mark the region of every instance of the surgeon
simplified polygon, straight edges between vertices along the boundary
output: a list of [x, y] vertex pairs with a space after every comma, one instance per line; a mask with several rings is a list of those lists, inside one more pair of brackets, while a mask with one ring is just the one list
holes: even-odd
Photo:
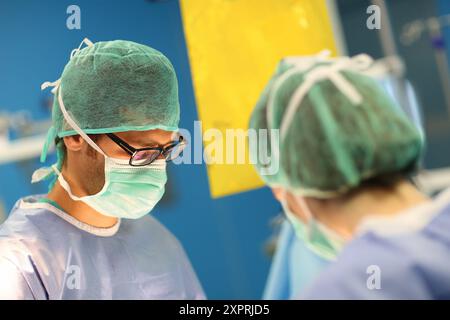
[[73, 51], [60, 79], [52, 83], [44, 83], [42, 88], [53, 87], [54, 99], [51, 127], [41, 157], [44, 162], [51, 143], [56, 142], [57, 163], [48, 168], [41, 168], [33, 174], [33, 182], [47, 180], [50, 184], [49, 194], [28, 196], [18, 201], [4, 224], [0, 226], [0, 298], [7, 299], [204, 299], [204, 294], [194, 271], [182, 247], [176, 238], [150, 214], [163, 195], [167, 179], [166, 163], [180, 155], [186, 142], [178, 133], [179, 105], [176, 74], [170, 61], [161, 53], [145, 45], [122, 40], [93, 43], [86, 38], [79, 47]]
[[297, 237], [312, 251], [322, 258], [333, 261], [299, 297], [309, 299], [450, 299], [450, 232], [450, 191], [446, 191], [431, 199], [416, 188], [411, 179], [417, 168], [424, 149], [423, 135], [372, 77], [366, 74], [373, 61], [367, 55], [360, 55], [352, 58], [326, 59], [319, 57], [306, 63], [290, 59], [282, 61], [263, 93], [251, 117], [250, 126], [255, 129], [278, 129], [280, 137], [279, 146], [271, 146], [271, 156], [279, 157], [280, 169], [275, 175], [269, 175], [263, 161], [256, 164], [261, 176], [272, 189], [276, 197], [280, 201]]

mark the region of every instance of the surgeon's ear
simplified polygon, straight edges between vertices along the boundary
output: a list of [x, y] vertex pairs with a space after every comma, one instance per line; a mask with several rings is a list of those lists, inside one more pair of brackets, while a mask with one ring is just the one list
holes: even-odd
[[274, 196], [277, 200], [281, 202], [283, 199], [284, 201], [285, 193], [283, 189], [284, 188], [278, 187], [272, 187], [271, 189]]
[[85, 143], [83, 139], [80, 135], [72, 135], [74, 136], [69, 136], [62, 138], [64, 139], [64, 143], [66, 147], [67, 150], [74, 151], [80, 151]]

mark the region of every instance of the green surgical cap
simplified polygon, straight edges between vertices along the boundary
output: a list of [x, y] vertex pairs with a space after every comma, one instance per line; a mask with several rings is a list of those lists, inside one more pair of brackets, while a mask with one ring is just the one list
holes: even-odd
[[[56, 85], [55, 94], [62, 93], [64, 105], [71, 117], [86, 134], [94, 134], [140, 130], [160, 129], [170, 131], [177, 131], [180, 113], [178, 94], [178, 88], [176, 74], [170, 61], [160, 52], [150, 47], [130, 41], [119, 40], [93, 43], [86, 39], [82, 42], [89, 45], [82, 49], [78, 48], [73, 51], [69, 62], [65, 67], [60, 80]], [[46, 144], [44, 148], [41, 160], [45, 161], [48, 146], [57, 137], [62, 137], [78, 134], [66, 122], [61, 111], [58, 100], [55, 96], [52, 112], [52, 127], [49, 131]]]
[[[310, 62], [286, 60], [282, 61], [263, 92], [251, 116], [250, 129], [280, 129], [280, 141], [278, 150], [274, 150], [275, 146], [269, 146], [269, 154], [279, 159], [279, 170], [274, 174], [266, 174], [265, 167], [260, 161], [256, 161], [256, 169], [267, 184], [274, 187], [283, 187], [296, 194], [320, 198], [328, 198], [335, 197], [359, 186], [364, 180], [381, 175], [398, 173], [418, 165], [423, 148], [422, 136], [419, 131], [382, 88], [377, 81], [365, 73], [363, 69], [369, 67], [372, 59], [365, 55], [352, 58], [308, 60]], [[253, 159], [257, 159], [257, 154], [252, 154]], [[256, 149], [249, 151], [254, 153]]]

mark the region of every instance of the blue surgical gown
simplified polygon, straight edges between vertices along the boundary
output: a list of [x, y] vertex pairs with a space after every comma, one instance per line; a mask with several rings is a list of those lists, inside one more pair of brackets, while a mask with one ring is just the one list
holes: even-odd
[[204, 294], [194, 271], [182, 247], [175, 237], [152, 216], [148, 215], [138, 220], [121, 220], [112, 228], [98, 228], [87, 225], [75, 219], [56, 206], [42, 201], [42, 196], [30, 196], [17, 202], [8, 218], [0, 227], [0, 299], [204, 299]]
[[363, 223], [360, 234], [346, 246], [336, 262], [330, 265], [300, 298], [313, 299], [450, 299], [450, 190], [446, 190], [431, 202], [406, 211], [390, 218], [372, 218]]

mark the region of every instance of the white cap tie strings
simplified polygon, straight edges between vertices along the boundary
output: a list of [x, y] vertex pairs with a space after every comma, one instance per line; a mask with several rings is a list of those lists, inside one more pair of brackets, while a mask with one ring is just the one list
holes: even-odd
[[297, 73], [304, 72], [311, 68], [315, 65], [322, 62], [330, 61], [329, 55], [332, 53], [328, 50], [324, 50], [312, 57], [303, 57], [299, 58], [293, 57], [283, 59], [284, 62], [294, 65], [294, 67], [288, 70], [281, 75], [275, 82], [271, 90], [270, 89], [268, 104], [266, 112], [267, 112], [268, 129], [274, 128], [273, 123], [274, 102], [275, 96], [282, 84], [291, 76]]
[[[69, 114], [63, 102], [62, 96], [61, 83], [61, 79], [51, 82], [48, 81], [43, 83], [41, 86], [41, 90], [44, 90], [49, 87], [54, 87], [51, 91], [57, 97], [60, 108], [65, 120], [85, 141], [92, 147], [102, 155], [106, 156], [104, 152], [100, 149], [78, 125]], [[71, 60], [73, 58], [81, 51], [83, 43], [90, 47], [94, 45], [89, 39], [85, 38], [81, 43], [78, 48], [72, 50], [70, 57]]]
[[355, 105], [362, 103], [362, 97], [360, 94], [354, 87], [340, 72], [344, 70], [360, 72], [368, 69], [373, 62], [372, 58], [365, 54], [361, 54], [351, 58], [346, 57], [337, 60], [336, 62], [329, 65], [319, 66], [308, 73], [305, 77], [305, 81], [294, 91], [284, 115], [280, 127], [280, 137], [282, 141], [284, 139], [291, 124], [294, 116], [301, 103], [312, 87], [319, 82], [325, 80], [329, 80]]
[[83, 44], [85, 44], [89, 47], [95, 46], [94, 45], [88, 38], [84, 38], [80, 44], [79, 47], [72, 50], [70, 56], [70, 60], [77, 54], [81, 51]]

